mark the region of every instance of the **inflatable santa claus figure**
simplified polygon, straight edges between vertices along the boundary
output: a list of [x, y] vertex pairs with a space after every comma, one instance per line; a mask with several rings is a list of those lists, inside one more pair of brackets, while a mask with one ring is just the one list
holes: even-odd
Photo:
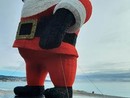
[[[91, 4], [89, 0], [23, 0], [24, 3], [23, 8], [21, 14], [21, 19], [18, 28], [15, 42], [14, 43], [13, 47], [17, 47], [21, 56], [24, 58], [26, 65], [26, 71], [27, 85], [25, 86], [19, 86], [14, 88], [14, 91], [15, 95], [23, 97], [25, 96], [28, 97], [36, 96], [40, 96], [44, 95], [45, 97], [46, 98], [72, 98], [73, 94], [73, 92], [72, 88], [75, 78], [76, 73], [77, 63], [78, 54], [75, 47], [77, 37], [79, 33], [79, 29], [80, 29], [82, 25], [88, 21], [90, 17], [92, 12], [92, 8]], [[54, 86], [53, 88], [44, 89], [44, 82], [47, 75], [48, 73]]]

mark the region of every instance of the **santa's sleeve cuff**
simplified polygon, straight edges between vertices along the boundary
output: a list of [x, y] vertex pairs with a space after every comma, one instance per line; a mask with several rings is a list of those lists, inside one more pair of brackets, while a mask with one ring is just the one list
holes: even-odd
[[67, 31], [69, 33], [73, 33], [77, 31], [77, 29], [78, 31], [80, 27], [84, 24], [86, 17], [86, 10], [84, 6], [80, 1], [81, 0], [63, 0], [57, 4], [54, 10], [54, 14], [58, 9], [63, 8], [67, 9], [72, 12], [74, 16], [76, 21], [74, 25], [70, 27]]

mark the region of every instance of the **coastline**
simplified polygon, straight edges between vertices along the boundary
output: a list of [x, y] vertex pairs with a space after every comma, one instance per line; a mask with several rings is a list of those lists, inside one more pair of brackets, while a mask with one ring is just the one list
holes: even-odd
[[[127, 97], [121, 97], [117, 96], [107, 95], [98, 94], [90, 93], [83, 91], [78, 90], [74, 90], [74, 97], [72, 98], [129, 98]], [[14, 95], [13, 91], [9, 90], [0, 90], [0, 98], [14, 98], [15, 95]]]
[[[79, 76], [77, 76], [76, 81], [74, 85], [74, 97], [72, 98], [130, 98], [130, 93], [129, 95], [130, 87], [129, 89], [130, 84], [129, 79], [126, 79], [125, 77], [120, 81], [116, 81], [112, 79], [114, 78], [111, 78], [111, 81], [107, 80], [102, 77], [102, 75], [96, 75], [95, 77], [95, 74], [88, 77], [91, 79], [92, 77], [92, 79], [98, 88], [99, 86], [103, 93], [103, 94], [96, 94], [98, 93], [91, 83], [87, 82], [86, 77], [85, 75]], [[20, 85], [26, 85], [26, 79], [25, 77], [21, 77], [11, 76], [0, 75], [0, 98], [13, 98], [14, 96], [14, 94], [12, 90], [15, 86]], [[46, 87], [48, 87], [49, 88], [53, 86], [54, 85], [52, 85], [50, 80], [46, 80], [45, 83], [46, 81]], [[128, 73], [124, 75], [121, 76], [126, 76], [128, 75], [129, 77]], [[126, 96], [124, 97], [117, 97], [119, 96]], [[108, 94], [109, 95], [102, 95], [104, 94]], [[97, 79], [98, 76], [100, 79]], [[105, 74], [104, 78], [106, 76]], [[111, 77], [114, 75], [110, 76]], [[93, 93], [91, 92], [94, 91]], [[109, 76], [108, 74], [107, 76]], [[100, 78], [101, 76], [102, 78]], [[120, 84], [120, 88], [119, 86]], [[80, 89], [79, 87], [80, 85]]]
[[[85, 91], [80, 91], [80, 90], [74, 90], [74, 96], [75, 96], [74, 98], [76, 97], [76, 98], [80, 98], [80, 96], [82, 96], [82, 98], [88, 98], [91, 97], [91, 98], [128, 98], [129, 97], [113, 96], [113, 95], [103, 95], [103, 94], [89, 93]], [[78, 97], [76, 97], [77, 95]], [[84, 96], [84, 97], [83, 97]]]

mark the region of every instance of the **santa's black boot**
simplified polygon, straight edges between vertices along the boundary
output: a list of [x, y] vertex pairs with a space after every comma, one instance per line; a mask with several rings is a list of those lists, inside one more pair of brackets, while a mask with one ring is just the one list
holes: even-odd
[[35, 97], [33, 98], [45, 98], [43, 94], [44, 90], [44, 86], [19, 86], [14, 88], [14, 92], [16, 96], [15, 98], [29, 97], [31, 98]]
[[45, 90], [44, 94], [45, 96], [45, 98], [72, 98], [73, 92], [72, 87], [55, 87], [53, 88], [52, 88]]

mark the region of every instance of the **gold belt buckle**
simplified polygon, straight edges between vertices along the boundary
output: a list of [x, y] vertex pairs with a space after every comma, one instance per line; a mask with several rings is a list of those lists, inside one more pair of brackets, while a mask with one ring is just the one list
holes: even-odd
[[[20, 22], [18, 28], [17, 32], [16, 39], [33, 39], [35, 35], [37, 24], [37, 19], [33, 20], [29, 20], [24, 22]], [[21, 26], [25, 24], [32, 24], [31, 33], [26, 35], [24, 35], [20, 34]]]

